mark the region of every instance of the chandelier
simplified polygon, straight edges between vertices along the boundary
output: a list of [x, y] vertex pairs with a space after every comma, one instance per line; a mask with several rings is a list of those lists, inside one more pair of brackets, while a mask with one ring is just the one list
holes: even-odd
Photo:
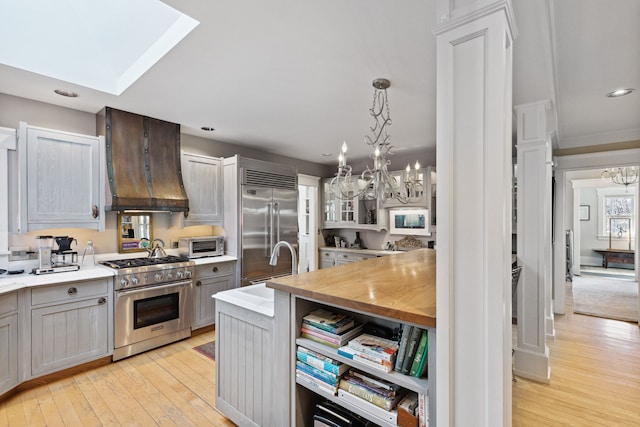
[[602, 172], [601, 176], [604, 181], [609, 180], [614, 183], [625, 186], [626, 190], [624, 191], [628, 192], [628, 186], [634, 184], [638, 182], [639, 174], [639, 170], [635, 167], [626, 167], [622, 168], [618, 168], [606, 169]]
[[403, 178], [395, 176], [387, 171], [391, 161], [386, 158], [393, 153], [388, 128], [391, 124], [387, 92], [386, 89], [390, 87], [390, 80], [379, 78], [373, 81], [374, 92], [370, 114], [373, 119], [373, 125], [369, 128], [370, 134], [364, 137], [365, 143], [373, 149], [373, 153], [369, 156], [373, 161], [373, 168], [368, 167], [359, 175], [353, 175], [351, 166], [347, 164], [347, 145], [344, 140], [338, 158], [338, 170], [330, 184], [331, 191], [340, 199], [352, 199], [356, 197], [366, 200], [377, 200], [383, 203], [392, 197], [404, 205], [424, 190], [418, 172], [420, 165], [416, 160], [414, 172], [408, 164]]

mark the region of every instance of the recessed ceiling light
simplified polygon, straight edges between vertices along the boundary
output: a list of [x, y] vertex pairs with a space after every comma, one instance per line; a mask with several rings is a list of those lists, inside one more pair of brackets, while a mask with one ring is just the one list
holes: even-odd
[[59, 95], [73, 98], [78, 97], [78, 94], [74, 92], [66, 90], [59, 89], [55, 89], [54, 92]]
[[215, 130], [213, 127], [204, 126], [200, 128], [204, 131], [211, 132]]
[[335, 155], [332, 153], [323, 153], [322, 156], [327, 157], [332, 157]]
[[620, 89], [607, 93], [605, 96], [610, 98], [619, 97], [623, 96], [628, 95], [635, 91], [636, 90], [632, 88], [628, 88], [626, 89]]

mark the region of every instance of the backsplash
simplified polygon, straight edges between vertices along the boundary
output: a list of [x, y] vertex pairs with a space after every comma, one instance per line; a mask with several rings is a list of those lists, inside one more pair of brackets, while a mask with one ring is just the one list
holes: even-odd
[[[105, 212], [105, 231], [103, 232], [81, 228], [49, 229], [34, 231], [23, 234], [9, 233], [8, 238], [9, 248], [16, 247], [29, 247], [34, 251], [36, 247], [36, 237], [40, 235], [69, 236], [77, 239], [77, 248], [73, 242], [72, 249], [77, 251], [81, 254], [89, 240], [93, 241], [96, 254], [118, 253], [117, 212]], [[186, 227], [182, 229], [173, 225], [171, 216], [178, 214], [160, 213], [152, 213], [153, 229], [153, 238], [163, 239], [167, 248], [171, 248], [173, 242], [177, 242], [180, 237], [214, 235], [225, 235], [224, 228], [216, 226], [196, 226]]]

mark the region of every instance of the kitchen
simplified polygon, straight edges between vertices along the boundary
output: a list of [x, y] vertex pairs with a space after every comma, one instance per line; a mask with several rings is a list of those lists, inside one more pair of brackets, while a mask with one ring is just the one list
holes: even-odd
[[[44, 109], [36, 102], [27, 101], [21, 96], [26, 96], [30, 98], [37, 99], [38, 97], [32, 94], [28, 94], [26, 88], [21, 89], [25, 92], [18, 94], [14, 94], [15, 96], [7, 95], [11, 98], [11, 102], [7, 102], [7, 98], [3, 97], [2, 111], [3, 121], [0, 125], [8, 127], [16, 127], [20, 120], [29, 123], [53, 129], [63, 129], [67, 131], [74, 131], [82, 134], [95, 135], [95, 129], [91, 123], [93, 122], [93, 118], [88, 118], [85, 122], [81, 124], [74, 118], [67, 118], [70, 120], [58, 120], [61, 111], [56, 107]], [[100, 235], [96, 236], [79, 234], [75, 229], [71, 230], [61, 230], [55, 235], [64, 235], [73, 236], [84, 242], [85, 242], [93, 238], [96, 248], [107, 248], [107, 252], [116, 252], [116, 245], [112, 238], [106, 238], [101, 242]], [[166, 242], [171, 242], [173, 238], [179, 237], [178, 233], [173, 234], [172, 228], [169, 224], [168, 218], [163, 219], [159, 219], [157, 223], [161, 225], [164, 224], [167, 230], [165, 234], [164, 230], [158, 236]], [[214, 142], [216, 149], [220, 149], [215, 154], [216, 156], [225, 157], [229, 157], [235, 154], [239, 151], [230, 147], [224, 143], [220, 143]], [[117, 219], [111, 215], [107, 215], [106, 228], [112, 230], [114, 237], [116, 234], [117, 227], [116, 223]], [[193, 142], [194, 150], [199, 150], [203, 148], [199, 141], [191, 139], [189, 135], [185, 135], [183, 142], [185, 146], [192, 142]], [[353, 133], [359, 134], [349, 138], [350, 139], [356, 140], [361, 137], [362, 129], [366, 128], [367, 123], [362, 123], [357, 126], [352, 126], [357, 130]], [[267, 156], [271, 156], [271, 154], [266, 154], [260, 151], [254, 151], [253, 154], [243, 154], [250, 158], [259, 158], [263, 159]], [[335, 167], [334, 165], [328, 173], [319, 172], [315, 173], [310, 169], [307, 173], [316, 176], [330, 176], [335, 172]], [[34, 110], [26, 114], [21, 114], [20, 105], [25, 105], [25, 103], [29, 104], [26, 109], [29, 110], [33, 109]], [[168, 118], [160, 114], [154, 114], [153, 110], [140, 111], [140, 112], [151, 115], [155, 117]], [[278, 99], [290, 99], [286, 92], [282, 92], [286, 89], [285, 87], [277, 86], [284, 96], [277, 98]], [[331, 147], [325, 151], [337, 152], [338, 143], [330, 143]], [[14, 190], [4, 189], [0, 189], [0, 195], [10, 193]], [[28, 239], [28, 242], [20, 242], [21, 246], [24, 243], [32, 244], [35, 238], [35, 235]], [[219, 231], [207, 230], [201, 234], [215, 234]], [[432, 113], [426, 114], [422, 113], [422, 117], [433, 117]], [[425, 16], [428, 14], [422, 13], [414, 13], [415, 16]], [[254, 120], [250, 120], [250, 122], [260, 123], [259, 118], [254, 118]], [[367, 78], [366, 86], [371, 79], [371, 78], [378, 77], [377, 75]], [[6, 237], [0, 236], [0, 242], [7, 240]], [[350, 88], [346, 88], [340, 92], [350, 92]], [[232, 97], [223, 97], [228, 99], [226, 102], [232, 102]], [[350, 243], [355, 236], [351, 236], [347, 239]], [[427, 165], [432, 164], [430, 161], [420, 163]], [[338, 124], [339, 124], [337, 120], [332, 122], [332, 126]], [[259, 88], [253, 89], [257, 93], [261, 92]], [[0, 222], [2, 222], [4, 214], [0, 215]], [[290, 116], [293, 119], [297, 117], [295, 114]], [[292, 120], [291, 121], [293, 126], [297, 120]], [[103, 102], [102, 106], [110, 104], [106, 102]], [[38, 109], [42, 114], [38, 118]], [[476, 182], [478, 179], [473, 179], [469, 182]], [[337, 132], [341, 134], [347, 134], [346, 130], [345, 132]], [[500, 402], [503, 400], [499, 398], [495, 402]], [[360, 105], [363, 103], [359, 101], [355, 104]], [[402, 129], [402, 126], [396, 126], [397, 129]], [[172, 95], [169, 95], [166, 99], [171, 99]], [[204, 120], [198, 120], [202, 123], [207, 122]], [[303, 148], [306, 144], [299, 143]], [[351, 79], [348, 84], [354, 84]], [[179, 97], [175, 94], [172, 94], [175, 98]], [[466, 361], [468, 362], [473, 365], [473, 361]], [[430, 29], [425, 30], [430, 34]], [[473, 213], [473, 208], [468, 211]], [[278, 81], [276, 78], [270, 81]], [[392, 99], [392, 107], [395, 105]], [[395, 49], [388, 49], [388, 51], [392, 51]], [[268, 99], [276, 99], [276, 97], [273, 97]], [[499, 206], [501, 204], [494, 200]], [[301, 137], [301, 141], [306, 140]], [[438, 307], [443, 307], [440, 303]], [[263, 81], [260, 79], [253, 79], [256, 80]], [[435, 98], [435, 95], [429, 99]], [[321, 117], [319, 114], [315, 117]], [[87, 124], [89, 124], [89, 128], [87, 129]], [[323, 143], [326, 144], [326, 138]], [[496, 404], [500, 406], [501, 402]], [[464, 167], [462, 170], [467, 171]], [[281, 73], [281, 75], [285, 75], [285, 73]], [[308, 86], [312, 86], [310, 82]], [[393, 90], [394, 86], [392, 86], [392, 94]], [[136, 109], [128, 109], [132, 111]], [[63, 112], [61, 116], [65, 116]], [[19, 117], [15, 117], [16, 113]], [[351, 144], [352, 148], [355, 144]], [[335, 164], [335, 160], [331, 162]], [[13, 193], [13, 197], [15, 197], [15, 193]], [[468, 218], [472, 220], [476, 218]], [[189, 7], [196, 7], [192, 5]], [[79, 128], [86, 128], [84, 129], [77, 129]], [[286, 159], [281, 159], [285, 161], [286, 163]], [[396, 82], [393, 78], [392, 81]], [[416, 105], [421, 103], [417, 102]], [[253, 24], [257, 24], [254, 21]], [[355, 106], [353, 109], [357, 109]], [[202, 124], [198, 124], [198, 127]], [[327, 127], [331, 127], [328, 124]], [[279, 160], [278, 163], [282, 163]], [[446, 167], [441, 165], [440, 167]], [[492, 202], [490, 205], [494, 205]], [[471, 251], [470, 254], [474, 254]], [[300, 162], [295, 162], [298, 163], [304, 163]], [[81, 115], [85, 113], [80, 113]], [[5, 117], [7, 121], [5, 122]]]

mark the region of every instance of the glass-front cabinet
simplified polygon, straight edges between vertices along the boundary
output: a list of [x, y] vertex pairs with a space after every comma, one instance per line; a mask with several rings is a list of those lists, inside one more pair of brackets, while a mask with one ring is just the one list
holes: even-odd
[[358, 206], [356, 188], [354, 180], [345, 184], [343, 191], [344, 195], [351, 196], [346, 198], [339, 194], [331, 188], [331, 183], [332, 179], [327, 179], [323, 181], [323, 220], [325, 228], [337, 228], [356, 224], [356, 220], [358, 215], [357, 210]]

